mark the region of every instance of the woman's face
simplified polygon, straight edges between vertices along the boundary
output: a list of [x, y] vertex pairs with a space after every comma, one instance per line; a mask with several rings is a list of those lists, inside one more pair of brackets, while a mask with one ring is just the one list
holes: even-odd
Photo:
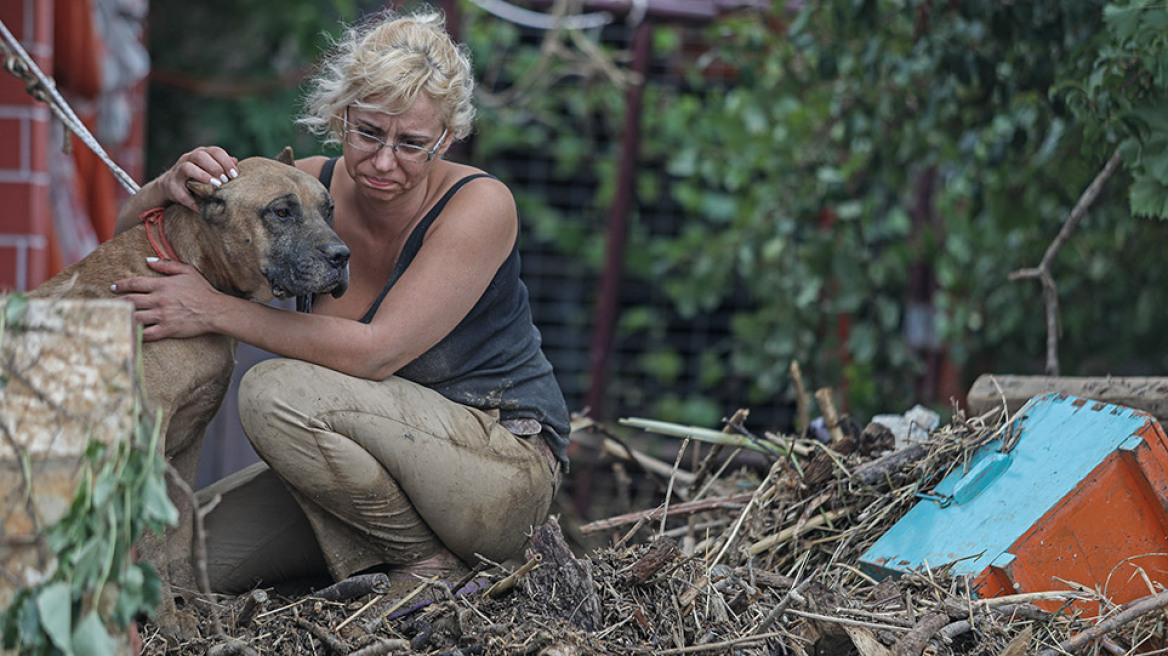
[[359, 192], [381, 199], [396, 198], [417, 185], [428, 174], [434, 159], [445, 153], [449, 146], [436, 103], [424, 94], [420, 94], [415, 102], [404, 112], [395, 115], [380, 111], [351, 106], [347, 109], [343, 127], [345, 131], [343, 152], [347, 170], [357, 185]]

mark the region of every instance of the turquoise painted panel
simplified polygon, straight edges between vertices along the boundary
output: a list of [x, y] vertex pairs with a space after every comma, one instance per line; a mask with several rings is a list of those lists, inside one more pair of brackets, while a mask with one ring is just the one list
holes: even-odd
[[1017, 438], [1011, 451], [1002, 452], [1002, 440], [996, 440], [980, 448], [964, 471], [955, 471], [940, 482], [931, 494], [946, 501], [925, 500], [918, 503], [862, 556], [861, 567], [870, 574], [879, 576], [954, 563], [953, 574], [974, 576], [991, 564], [1008, 562], [1012, 557], [1005, 551], [1058, 502], [1074, 490], [1087, 475], [1118, 447], [1134, 448], [1141, 438], [1132, 436], [1149, 421], [1148, 415], [1131, 409], [1068, 396], [1051, 394], [1031, 399], [1010, 427]]

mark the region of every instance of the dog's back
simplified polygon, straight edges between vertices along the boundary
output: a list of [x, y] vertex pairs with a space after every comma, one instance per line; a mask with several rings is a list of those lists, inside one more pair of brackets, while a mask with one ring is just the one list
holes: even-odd
[[[277, 294], [342, 293], [347, 285], [348, 250], [331, 229], [331, 198], [318, 180], [292, 166], [290, 158], [282, 164], [260, 157], [240, 162], [240, 177], [219, 188], [192, 182], [187, 186], [203, 209], [201, 215], [180, 205], [169, 206], [161, 224], [180, 259], [194, 266], [221, 291], [263, 301]], [[188, 486], [194, 486], [205, 429], [220, 406], [228, 388], [234, 363], [234, 341], [222, 335], [204, 335], [192, 338], [159, 340], [141, 344], [145, 394], [150, 408], [161, 410], [163, 447], [168, 460]], [[109, 289], [112, 282], [129, 277], [161, 275], [146, 266], [146, 257], [158, 256], [144, 225], [137, 225], [105, 242], [86, 258], [72, 265], [30, 293], [33, 298], [107, 298], [117, 296]], [[165, 634], [180, 637], [195, 629], [189, 618], [177, 615], [169, 586], [195, 590], [190, 553], [192, 501], [177, 485], [169, 484], [170, 496], [179, 511], [179, 524], [167, 534], [164, 542], [149, 534], [139, 544], [140, 555], [158, 568], [165, 589], [155, 623]]]

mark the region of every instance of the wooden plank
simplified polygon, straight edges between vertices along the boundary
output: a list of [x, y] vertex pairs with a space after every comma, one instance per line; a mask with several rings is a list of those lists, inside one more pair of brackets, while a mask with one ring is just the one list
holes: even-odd
[[1163, 424], [1168, 417], [1168, 377], [1108, 377], [1030, 376], [983, 374], [974, 382], [967, 396], [967, 406], [971, 416], [977, 416], [1002, 407], [1004, 400], [1008, 413], [1015, 414], [1030, 398], [1051, 392], [1070, 395], [1133, 408], [1145, 411], [1153, 415]]

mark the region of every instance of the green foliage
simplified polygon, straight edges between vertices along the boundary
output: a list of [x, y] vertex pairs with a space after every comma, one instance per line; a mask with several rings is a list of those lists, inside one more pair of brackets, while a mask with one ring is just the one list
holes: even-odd
[[314, 154], [320, 149], [313, 138], [297, 128], [292, 120], [300, 109], [300, 85], [319, 55], [341, 30], [342, 22], [356, 18], [361, 7], [372, 9], [380, 5], [366, 0], [330, 0], [326, 2], [291, 2], [271, 0], [237, 3], [214, 0], [192, 4], [175, 0], [151, 1], [149, 43], [153, 67], [149, 98], [151, 120], [147, 159], [149, 178], [167, 169], [183, 153], [199, 145], [220, 145], [239, 158], [257, 155], [274, 157], [288, 144], [300, 155]]
[[[711, 30], [709, 42], [718, 44], [709, 61], [731, 62], [737, 71], [732, 84], [705, 83], [700, 103], [661, 99], [675, 109], [656, 127], [661, 138], [659, 156], [674, 180], [675, 196], [695, 218], [678, 241], [658, 245], [659, 276], [684, 312], [710, 311], [736, 286], [749, 286], [758, 307], [735, 318], [735, 362], [746, 363], [767, 394], [779, 391], [790, 360], [801, 360], [811, 379], [828, 385], [849, 375], [875, 375], [880, 398], [852, 398], [853, 403], [907, 404], [922, 364], [915, 350], [932, 346], [927, 334], [941, 328], [944, 342], [960, 344], [969, 338], [970, 326], [952, 323], [936, 326], [936, 302], [966, 307], [1000, 289], [1006, 273], [1041, 253], [1042, 242], [1027, 243], [1033, 253], [1005, 252], [993, 242], [1015, 230], [1056, 224], [1090, 171], [1072, 171], [1040, 181], [1052, 157], [1071, 157], [1082, 145], [1066, 135], [1065, 118], [1045, 98], [1059, 71], [1051, 63], [1077, 60], [1091, 6], [1063, 7], [971, 2], [934, 7], [931, 3], [809, 2], [792, 15], [782, 6], [764, 21], [746, 15], [729, 18]], [[906, 331], [913, 303], [923, 303], [925, 334], [916, 341]], [[1018, 182], [1031, 180], [1035, 204], [1018, 198]], [[923, 293], [920, 286], [936, 285], [939, 298]], [[838, 330], [843, 317], [851, 324], [846, 332]], [[855, 379], [854, 391], [872, 386]]]
[[1110, 39], [1099, 51], [1094, 67], [1080, 89], [1068, 92], [1068, 100], [1087, 120], [1087, 129], [1098, 139], [1117, 143], [1134, 178], [1129, 192], [1132, 212], [1139, 215], [1168, 219], [1168, 120], [1165, 116], [1168, 99], [1168, 11], [1162, 2], [1136, 0], [1115, 2], [1105, 8], [1104, 19]]
[[3, 335], [6, 329], [18, 330], [21, 326], [28, 307], [28, 300], [27, 296], [21, 293], [14, 293], [7, 296], [4, 309], [4, 314], [0, 321], [0, 336]]
[[[1054, 268], [1061, 289], [1064, 371], [1118, 373], [1161, 367], [1162, 344], [1136, 328], [1149, 321], [1168, 272], [1154, 254], [1165, 243], [1160, 224], [1131, 220], [1132, 213], [1168, 217], [1168, 119], [1164, 119], [1168, 7], [1151, 1], [998, 3], [990, 0], [938, 3], [927, 0], [817, 0], [726, 16], [695, 38], [680, 28], [656, 27], [656, 58], [683, 64], [683, 84], [648, 83], [637, 188], [641, 203], [676, 202], [688, 218], [673, 234], [633, 233], [629, 274], [667, 294], [682, 319], [731, 310], [732, 342], [713, 345], [702, 360], [701, 380], [712, 395], [735, 379], [751, 381], [742, 403], [771, 402], [787, 388], [787, 367], [796, 359], [813, 385], [845, 385], [853, 413], [899, 410], [919, 401], [930, 353], [943, 353], [971, 376], [991, 366], [1017, 374], [1040, 371], [1045, 337], [1038, 286], [1007, 281], [1009, 272], [1036, 264], [1081, 193], [1117, 147], [1124, 155], [1125, 171], [1111, 180]], [[608, 207], [623, 110], [616, 87], [564, 76], [523, 101], [491, 109], [486, 120], [495, 136], [479, 142], [478, 155], [521, 144], [542, 148], [556, 157], [556, 168], [599, 184], [592, 208]], [[479, 58], [493, 80], [523, 80], [539, 67], [535, 43], [522, 43], [511, 28], [468, 12]], [[641, 369], [660, 380], [674, 378], [681, 367], [676, 355], [664, 344], [640, 355]], [[654, 329], [624, 322], [624, 338]], [[729, 303], [744, 294], [752, 300], [746, 309]], [[604, 237], [594, 216], [592, 240]]]
[[28, 655], [104, 656], [116, 654], [118, 644], [113, 635], [124, 635], [130, 623], [140, 614], [152, 612], [160, 600], [161, 588], [157, 573], [149, 564], [131, 562], [131, 548], [146, 529], [158, 532], [177, 521], [177, 512], [168, 497], [164, 480], [165, 463], [157, 447], [158, 433], [148, 415], [139, 412], [133, 437], [111, 447], [92, 441], [86, 452], [78, 474], [79, 483], [73, 500], [65, 515], [44, 534], [42, 546], [50, 554], [55, 565], [43, 582], [21, 589], [0, 616], [0, 636], [4, 648]]
[[[1158, 291], [1168, 282], [1162, 223], [1132, 220], [1133, 215], [1168, 217], [1168, 122], [1163, 111], [1168, 78], [1168, 7], [1148, 0], [994, 2], [990, 0], [811, 0], [729, 15], [700, 30], [658, 23], [653, 30], [654, 72], [646, 83], [633, 225], [625, 270], [656, 304], [621, 324], [619, 341], [645, 345], [625, 366], [639, 372], [612, 385], [622, 404], [658, 403], [637, 411], [673, 420], [672, 412], [706, 413], [691, 423], [715, 421], [728, 404], [774, 405], [790, 397], [787, 367], [797, 359], [811, 385], [845, 385], [852, 414], [900, 410], [923, 400], [932, 356], [943, 355], [965, 372], [965, 385], [981, 370], [1034, 374], [1042, 369], [1045, 333], [1038, 285], [1007, 280], [1010, 272], [1037, 264], [1075, 202], [1113, 152], [1123, 153], [1124, 169], [1108, 183], [1080, 228], [1052, 265], [1061, 294], [1061, 360], [1066, 374], [1154, 373], [1167, 366], [1157, 324]], [[516, 190], [527, 237], [552, 244], [564, 254], [565, 267], [596, 272], [604, 265], [605, 220], [614, 200], [628, 76], [627, 28], [613, 25], [602, 32], [535, 34], [460, 2], [458, 33], [470, 45], [478, 71], [481, 118], [464, 158], [509, 179], [508, 155], [544, 163], [557, 186]], [[165, 0], [152, 4], [151, 32], [157, 84], [152, 85], [151, 169], [158, 171], [196, 143], [222, 143], [237, 155], [272, 154], [288, 143], [304, 154], [318, 149], [290, 123], [298, 102], [297, 82], [338, 24], [378, 5], [351, 0], [323, 4], [274, 0], [229, 6], [219, 1], [190, 5]], [[726, 313], [729, 334], [691, 363], [663, 338], [664, 326]], [[666, 230], [635, 220], [657, 206], [677, 207], [686, 220]], [[697, 403], [690, 392], [667, 393], [683, 377], [699, 379], [705, 401], [736, 394], [733, 401]], [[569, 203], [560, 189], [592, 193]]]

